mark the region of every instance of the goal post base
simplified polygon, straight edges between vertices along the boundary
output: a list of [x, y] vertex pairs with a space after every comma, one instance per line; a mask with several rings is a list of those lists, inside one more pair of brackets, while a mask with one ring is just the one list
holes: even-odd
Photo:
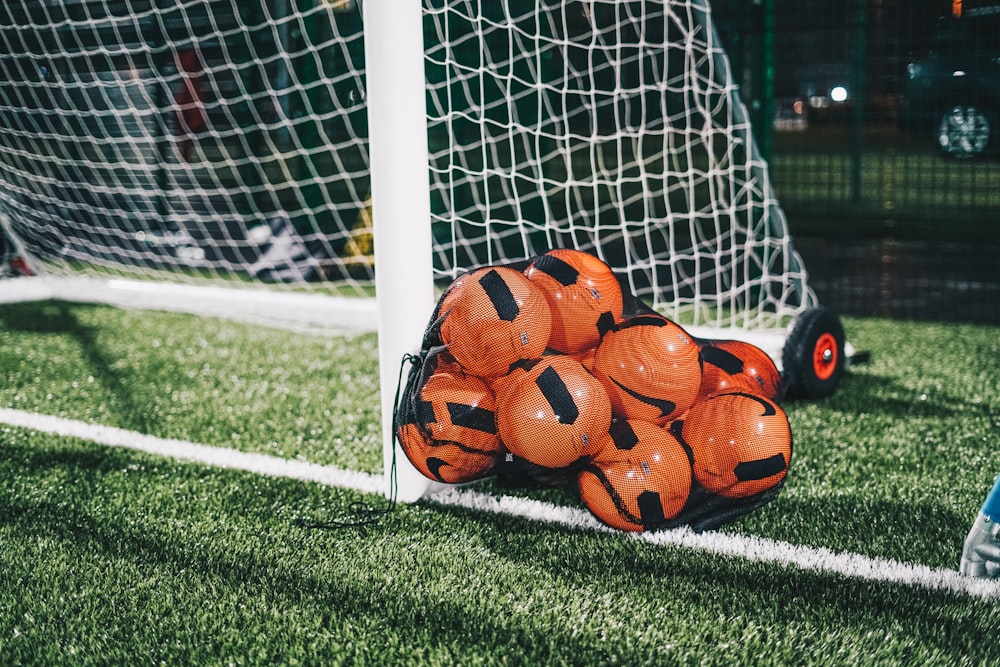
[[386, 497], [394, 501], [404, 503], [412, 503], [431, 496], [452, 486], [430, 480], [420, 472], [410, 463], [402, 449], [396, 444], [394, 466], [387, 469], [385, 492]]
[[64, 275], [37, 275], [30, 277], [20, 277], [0, 284], [0, 303], [52, 300], [103, 304], [123, 308], [158, 310], [234, 320], [292, 331], [317, 334], [374, 332], [377, 328], [376, 299], [360, 297], [341, 297], [316, 293], [286, 292], [260, 288], [227, 287], [223, 285], [203, 285]]

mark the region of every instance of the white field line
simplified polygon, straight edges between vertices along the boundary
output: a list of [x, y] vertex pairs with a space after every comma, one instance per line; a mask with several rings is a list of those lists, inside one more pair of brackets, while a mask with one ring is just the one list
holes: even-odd
[[[454, 487], [436, 493], [426, 500], [438, 504], [556, 524], [565, 527], [620, 535], [625, 539], [636, 539], [652, 544], [678, 547], [760, 562], [769, 562], [802, 570], [836, 574], [851, 578], [906, 585], [927, 590], [966, 594], [987, 599], [1000, 599], [1000, 580], [964, 577], [957, 572], [827, 549], [795, 545], [770, 539], [713, 532], [696, 533], [686, 528], [642, 534], [621, 533], [605, 526], [583, 508], [559, 506], [536, 500], [478, 492], [466, 487]], [[311, 482], [373, 494], [382, 494], [385, 487], [383, 476], [258, 454], [170, 439], [165, 439], [122, 429], [0, 407], [0, 423], [47, 433], [78, 438], [109, 446], [121, 447], [170, 458], [193, 461], [213, 466]]]
[[165, 457], [196, 462], [219, 467], [246, 471], [269, 476], [291, 478], [369, 493], [383, 493], [384, 483], [380, 476], [265, 455], [242, 452], [226, 448], [197, 444], [181, 440], [160, 438], [132, 431], [30, 412], [0, 408], [0, 423], [63, 436], [74, 437], [104, 445], [126, 448]]

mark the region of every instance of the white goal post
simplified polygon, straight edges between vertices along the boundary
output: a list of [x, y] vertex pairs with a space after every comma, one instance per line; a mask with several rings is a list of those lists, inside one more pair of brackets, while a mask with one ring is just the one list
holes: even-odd
[[[706, 0], [265, 0], [70, 0], [54, 3], [8, 0], [0, 12], [0, 216], [41, 277], [0, 281], [0, 299], [29, 294], [181, 309], [207, 303], [206, 312], [310, 329], [379, 325], [386, 472], [392, 462], [391, 408], [403, 352], [416, 350], [438, 288], [469, 268], [526, 259], [553, 247], [574, 247], [596, 254], [612, 266], [635, 295], [703, 338], [742, 338], [763, 347], [780, 366], [831, 352], [839, 375], [845, 351], [821, 347], [829, 320], [812, 318], [788, 357], [788, 338], [818, 306], [774, 191]], [[400, 500], [414, 500], [430, 488], [397, 452]], [[820, 395], [837, 383], [809, 376]]]
[[375, 266], [393, 268], [375, 272], [379, 319], [379, 356], [384, 467], [389, 496], [406, 503], [419, 499], [433, 486], [408, 460], [394, 437], [394, 414], [397, 399], [396, 386], [406, 376], [401, 365], [404, 354], [418, 353], [426, 323], [435, 305], [431, 256], [430, 195], [428, 172], [428, 144], [424, 85], [422, 12], [420, 1], [396, 2], [364, 2], [367, 95], [369, 101], [372, 206], [374, 225]]

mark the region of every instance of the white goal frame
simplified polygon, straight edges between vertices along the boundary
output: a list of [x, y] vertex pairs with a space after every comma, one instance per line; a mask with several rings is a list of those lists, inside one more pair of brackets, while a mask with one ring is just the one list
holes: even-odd
[[[654, 256], [654, 252], [661, 252], [675, 220], [651, 219], [660, 214], [652, 212], [655, 206], [645, 209], [645, 219], [626, 220], [625, 199], [636, 197], [634, 192], [615, 191], [615, 175], [624, 173], [624, 161], [646, 162], [647, 156], [635, 128], [616, 127], [618, 133], [606, 142], [619, 150], [629, 141], [633, 141], [631, 157], [623, 158], [619, 152], [617, 164], [609, 168], [610, 175], [577, 175], [575, 183], [553, 196], [552, 191], [564, 184], [551, 184], [539, 166], [539, 182], [528, 187], [533, 214], [522, 212], [520, 201], [510, 205], [518, 214], [494, 221], [489, 204], [475, 200], [484, 193], [500, 202], [505, 198], [516, 198], [522, 193], [511, 183], [523, 174], [503, 173], [504, 165], [489, 164], [491, 157], [485, 154], [496, 147], [485, 145], [490, 130], [484, 130], [481, 182], [470, 185], [467, 180], [456, 187], [465, 188], [474, 204], [463, 203], [456, 207], [445, 206], [445, 214], [433, 210], [433, 197], [448, 197], [447, 192], [454, 176], [449, 170], [462, 171], [469, 166], [460, 163], [469, 157], [443, 158], [441, 145], [430, 146], [429, 135], [434, 122], [445, 125], [451, 122], [448, 115], [472, 117], [479, 112], [485, 125], [497, 120], [481, 109], [428, 109], [427, 100], [430, 92], [438, 105], [453, 104], [460, 108], [463, 104], [487, 106], [483, 83], [472, 76], [455, 83], [456, 90], [464, 86], [481, 88], [463, 100], [461, 92], [452, 99], [451, 83], [431, 82], [426, 74], [431, 64], [440, 70], [468, 70], [468, 63], [450, 62], [448, 48], [432, 54], [435, 43], [424, 44], [426, 21], [434, 12], [442, 15], [451, 10], [450, 4], [473, 7], [476, 3], [444, 2], [442, 0], [330, 0], [320, 4], [331, 12], [343, 11], [344, 7], [362, 8], [364, 52], [365, 51], [365, 86], [351, 91], [350, 105], [333, 111], [316, 109], [326, 122], [336, 113], [357, 113], [358, 101], [355, 92], [364, 98], [367, 108], [367, 145], [364, 134], [352, 136], [354, 150], [367, 155], [370, 192], [353, 192], [363, 210], [353, 230], [341, 220], [337, 230], [341, 241], [345, 235], [352, 236], [365, 215], [373, 237], [373, 265], [382, 269], [373, 271], [376, 298], [333, 296], [312, 289], [300, 276], [296, 288], [304, 288], [304, 292], [265, 288], [260, 282], [249, 282], [240, 289], [224, 286], [225, 280], [161, 282], [164, 275], [169, 275], [157, 264], [152, 271], [161, 281], [134, 278], [130, 269], [116, 274], [113, 260], [101, 255], [99, 250], [94, 263], [111, 269], [102, 274], [101, 269], [83, 276], [63, 266], [49, 275], [44, 272], [44, 262], [39, 263], [41, 276], [0, 281], [0, 301], [53, 298], [103, 303], [126, 307], [145, 307], [205, 314], [312, 332], [378, 330], [383, 456], [387, 497], [409, 503], [437, 490], [440, 486], [421, 475], [408, 461], [393, 437], [393, 411], [405, 355], [418, 352], [423, 333], [435, 301], [435, 286], [471, 267], [469, 262], [500, 263], [526, 258], [525, 253], [538, 252], [542, 243], [528, 238], [541, 235], [547, 244], [578, 244], [600, 256], [604, 251], [600, 234], [615, 235], [627, 266], [616, 266], [626, 286], [651, 305], [671, 317], [683, 312], [673, 302], [670, 281], [663, 276], [674, 276], [675, 284], [685, 283], [684, 305], [689, 306], [692, 292], [697, 296], [701, 287], [696, 270], [699, 258], [683, 258], [688, 264], [674, 266], [674, 257]], [[783, 362], [783, 348], [794, 322], [785, 325], [796, 314], [817, 302], [806, 282], [806, 273], [789, 242], [786, 219], [772, 191], [766, 166], [749, 130], [749, 119], [713, 25], [708, 0], [691, 0], [686, 3], [654, 0], [635, 0], [626, 4], [599, 0], [567, 4], [587, 12], [599, 9], [624, 23], [609, 26], [612, 34], [607, 43], [599, 30], [609, 27], [595, 21], [588, 36], [580, 40], [592, 40], [582, 46], [567, 40], [557, 44], [540, 41], [540, 35], [533, 36], [540, 51], [562, 47], [591, 49], [604, 59], [600, 66], [606, 68], [601, 76], [620, 66], [610, 54], [621, 44], [615, 31], [621, 30], [624, 35], [629, 21], [637, 19], [625, 5], [662, 10], [665, 23], [668, 6], [678, 17], [685, 12], [704, 49], [692, 58], [691, 67], [711, 72], [712, 85], [716, 78], [724, 82], [708, 92], [693, 84], [694, 89], [685, 93], [695, 100], [693, 104], [717, 104], [723, 110], [698, 108], [711, 119], [705, 126], [680, 128], [694, 135], [701, 131], [712, 135], [716, 128], [714, 115], [728, 116], [727, 135], [735, 146], [722, 149], [722, 159], [731, 168], [735, 164], [741, 171], [739, 183], [726, 182], [724, 170], [717, 163], [705, 175], [698, 195], [683, 192], [683, 184], [670, 193], [688, 201], [703, 200], [706, 192], [719, 192], [719, 209], [709, 215], [704, 230], [693, 231], [699, 223], [690, 223], [701, 212], [668, 210], [685, 229], [683, 234], [703, 233], [710, 237], [713, 228], [735, 237], [738, 231], [750, 240], [756, 234], [779, 240], [766, 248], [750, 270], [735, 249], [738, 240], [728, 239], [728, 248], [716, 249], [720, 267], [711, 278], [740, 293], [747, 270], [780, 273], [783, 266], [788, 275], [770, 277], [750, 290], [759, 290], [759, 294], [741, 293], [727, 302], [720, 301], [703, 310], [712, 315], [703, 318], [695, 316], [693, 323], [681, 322], [695, 337], [744, 339], [762, 348], [781, 367]], [[123, 151], [115, 156], [119, 168], [130, 168], [129, 160], [150, 159], [150, 151], [157, 147], [150, 134], [156, 124], [150, 112], [158, 110], [138, 77], [110, 85], [127, 93], [120, 100], [103, 99], [99, 112], [133, 124], [138, 134], [118, 135]], [[242, 166], [273, 170], [288, 166], [283, 161], [297, 149], [309, 152], [293, 138], [291, 149], [286, 142], [290, 131], [265, 114], [256, 115], [254, 121], [267, 126], [277, 139], [269, 135], [264, 165], [251, 161], [259, 157], [255, 154], [241, 163], [226, 163], [237, 171]], [[280, 61], [280, 53], [271, 64], [281, 63], [273, 90], [243, 92], [247, 97], [240, 102], [251, 105], [277, 101], [273, 111], [287, 125], [295, 120], [290, 116], [280, 116], [289, 98], [297, 89], [290, 61]], [[547, 82], [517, 80], [519, 100], [507, 99], [511, 107], [505, 113], [513, 117], [526, 102], [536, 104], [539, 117], [548, 112], [551, 91], [542, 91]], [[611, 191], [610, 198], [621, 204], [620, 220], [610, 223], [604, 221], [615, 218], [616, 213], [602, 219], [600, 211], [582, 212], [592, 227], [576, 226], [571, 215], [581, 213], [580, 192], [591, 188], [594, 207], [600, 197]], [[457, 220], [471, 208], [482, 208], [485, 219], [463, 220], [469, 227], [481, 229], [477, 238], [467, 238], [454, 229], [442, 248], [435, 239], [432, 225], [452, 222], [450, 216]], [[274, 40], [282, 49], [288, 46], [296, 26], [303, 27], [309, 20], [321, 20], [324, 12], [315, 8], [295, 17], [272, 18]], [[180, 189], [199, 167], [177, 158], [177, 148], [169, 134], [154, 137], [170, 145], [161, 156], [167, 179], [179, 174]], [[515, 137], [524, 126], [511, 125], [498, 131], [509, 133], [508, 144], [500, 148], [509, 152], [504, 159], [514, 160], [513, 154], [530, 149], [526, 148], [534, 140], [534, 148], [542, 153], [537, 138], [550, 130], [540, 127], [535, 137]], [[561, 142], [569, 142], [569, 120], [565, 119], [566, 134], [549, 133], [540, 141], [547, 143], [548, 157], [528, 154], [523, 163], [552, 161], [552, 156], [575, 151]], [[526, 62], [515, 65], [512, 56], [505, 64], [507, 81], [515, 80], [529, 70], [538, 77], [544, 52], [532, 53]], [[569, 115], [572, 103], [587, 106], [594, 124], [602, 111], [606, 116], [609, 109], [605, 98], [601, 110], [594, 98], [573, 89], [576, 98], [570, 103], [567, 95], [557, 106]], [[628, 123], [627, 115], [612, 107], [633, 105], [633, 110], [647, 103], [648, 81], [639, 93], [622, 94], [610, 106], [616, 122]], [[511, 0], [505, 27], [515, 32], [530, 11]], [[782, 294], [773, 311], [763, 312], [757, 300], [760, 292], [770, 296], [771, 289]], [[720, 141], [716, 135], [702, 140], [700, 157], [712, 161]], [[660, 131], [659, 141], [665, 156], [659, 168], [665, 181], [668, 164], [667, 146], [673, 149], [675, 139]], [[141, 188], [125, 188], [123, 198], [132, 198], [140, 215], [147, 204]], [[438, 21], [439, 42], [451, 48], [448, 17], [433, 16]], [[26, 188], [9, 198], [11, 209], [31, 205], [31, 191]], [[0, 193], [0, 220], [18, 245], [16, 225], [6, 220], [3, 206], [8, 200]], [[157, 83], [164, 86], [169, 83], [175, 87], [178, 80], [185, 81], [186, 71], [168, 71], [164, 80]], [[371, 266], [365, 266], [365, 277], [350, 284], [360, 296], [369, 285], [364, 281], [372, 279]], [[701, 166], [690, 154], [682, 155], [677, 164], [695, 171]], [[50, 219], [48, 211], [26, 224], [36, 232]], [[738, 303], [752, 303], [753, 313], [744, 316], [734, 312]], [[563, 196], [563, 212], [555, 214], [548, 208], [553, 200]], [[346, 81], [352, 85], [361, 79], [358, 71], [338, 80], [337, 86]], [[311, 175], [308, 187], [329, 185], [319, 176]], [[196, 218], [199, 213], [190, 209], [172, 212], [175, 219], [178, 215]], [[656, 251], [651, 243], [638, 250], [635, 249], [650, 240], [642, 236], [658, 234]], [[125, 235], [126, 230], [113, 230], [122, 244], [135, 241]], [[667, 199], [667, 187], [650, 194], [649, 199]], [[597, 142], [608, 140], [598, 132], [581, 138]], [[160, 14], [156, 6], [142, 17], [148, 22]], [[596, 82], [595, 72], [584, 72], [581, 79]], [[77, 91], [87, 90], [87, 80], [74, 82]], [[519, 46], [513, 38], [506, 37], [512, 54]], [[684, 112], [673, 118], [680, 125], [686, 124]], [[485, 249], [473, 251], [467, 246], [480, 242]], [[653, 118], [663, 109], [642, 110]], [[567, 172], [573, 171], [572, 157], [566, 157]], [[482, 20], [485, 25], [494, 19], [474, 16], [471, 21]], [[672, 119], [660, 118], [658, 132]], [[17, 176], [29, 180], [33, 172], [25, 171]], [[628, 168], [646, 170], [646, 165], [630, 164]], [[484, 61], [481, 64], [486, 71], [496, 63]], [[89, 72], [95, 82], [104, 72]], [[635, 232], [628, 227], [646, 225], [643, 231]], [[277, 2], [286, 11], [293, 5], [287, 2]], [[469, 168], [472, 182], [477, 176], [476, 168]], [[217, 196], [218, 192], [209, 188], [204, 196]], [[565, 12], [558, 18], [544, 20], [568, 21]], [[65, 141], [73, 141], [73, 134], [58, 137]], [[335, 208], [338, 201], [327, 200], [328, 208]], [[63, 110], [58, 107], [51, 115], [61, 117]], [[238, 127], [230, 128], [232, 138], [239, 134]], [[116, 17], [114, 21], [128, 23], [128, 17]], [[37, 83], [40, 88], [52, 87], [48, 82]], [[169, 107], [169, 112], [179, 114], [179, 107]], [[12, 112], [23, 116], [25, 109], [14, 109]], [[436, 137], [440, 143], [442, 134], [438, 125]], [[495, 193], [488, 182], [499, 183]], [[81, 261], [81, 255], [70, 255], [74, 261]], [[601, 206], [608, 206], [608, 198], [599, 201]], [[677, 83], [661, 81], [664, 88]], [[667, 63], [654, 64], [666, 71]], [[506, 251], [508, 241], [516, 250]], [[599, 147], [593, 153], [598, 154], [607, 147]], [[598, 196], [598, 189], [605, 188], [605, 194]], [[310, 212], [307, 205], [297, 212]], [[332, 90], [334, 81], [325, 82]], [[645, 129], [640, 120], [639, 134]], [[535, 21], [540, 25], [543, 20], [535, 16]], [[465, 39], [468, 35], [459, 35], [456, 39]], [[313, 241], [319, 234], [313, 229]], [[458, 141], [449, 133], [448, 140]], [[662, 41], [662, 44], [674, 44], [673, 41]], [[56, 156], [53, 165], [63, 158]], [[73, 0], [79, 6], [84, 0]], [[478, 5], [481, 14], [485, 4]], [[655, 10], [649, 15], [659, 17]], [[124, 109], [114, 105], [124, 103]], [[675, 149], [681, 152], [691, 147]]]
[[369, 0], [364, 3], [365, 40], [370, 139], [371, 179], [374, 241], [375, 265], [391, 270], [376, 270], [381, 408], [384, 465], [388, 497], [404, 502], [413, 502], [432, 490], [432, 483], [409, 462], [395, 438], [393, 420], [396, 403], [396, 387], [404, 376], [401, 366], [404, 355], [418, 352], [426, 322], [434, 306], [430, 194], [427, 165], [428, 149], [423, 60], [422, 3], [418, 0]]

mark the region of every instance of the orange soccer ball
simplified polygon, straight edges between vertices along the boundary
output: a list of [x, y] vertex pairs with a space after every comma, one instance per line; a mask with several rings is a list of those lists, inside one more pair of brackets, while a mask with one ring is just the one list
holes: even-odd
[[496, 377], [506, 374], [512, 364], [522, 359], [539, 357], [547, 348], [551, 331], [551, 313], [548, 303], [539, 288], [520, 272], [506, 267], [485, 267], [464, 275], [455, 280], [441, 300], [439, 317], [441, 341], [466, 372], [480, 377]]
[[551, 349], [568, 354], [577, 354], [597, 345], [603, 334], [622, 318], [623, 298], [620, 283], [610, 267], [596, 256], [574, 249], [553, 249], [533, 259], [525, 271], [525, 275], [542, 290], [552, 311], [552, 333], [549, 344]]
[[593, 370], [595, 375], [605, 385], [616, 413], [629, 419], [643, 419], [664, 425], [683, 414], [693, 403], [700, 387], [702, 376], [699, 346], [682, 327], [659, 315], [642, 315], [627, 319], [618, 327], [605, 335], [597, 350]]
[[483, 478], [504, 455], [496, 424], [494, 395], [482, 379], [466, 374], [455, 364], [439, 361], [437, 367], [420, 389], [413, 418], [397, 430], [401, 446], [413, 465], [430, 479], [448, 483], [463, 483]]
[[577, 361], [565, 355], [550, 355], [541, 358], [528, 369], [518, 369], [507, 382], [502, 382], [497, 398], [497, 422], [501, 441], [512, 454], [543, 468], [563, 468], [596, 451], [606, 437], [611, 421], [611, 405], [604, 387]]
[[654, 530], [662, 527], [681, 512], [689, 497], [692, 479], [691, 466], [682, 445], [667, 429], [651, 422], [640, 420], [629, 420], [615, 423], [611, 428], [611, 438], [592, 463], [578, 474], [577, 481], [582, 501], [599, 520], [614, 528], [630, 531]]
[[773, 401], [780, 402], [782, 394], [782, 382], [780, 373], [770, 356], [760, 348], [750, 343], [737, 340], [701, 340], [701, 355], [703, 362], [702, 380], [697, 400], [701, 400], [713, 394], [737, 391], [744, 391], [761, 395]]
[[401, 426], [396, 432], [402, 449], [413, 466], [429, 479], [444, 483], [453, 484], [466, 483], [484, 478], [503, 456], [499, 453], [472, 451], [453, 443], [438, 443], [433, 441], [415, 424], [410, 423]]
[[713, 395], [694, 404], [684, 418], [680, 430], [682, 438], [692, 452], [694, 478], [708, 491], [728, 498], [740, 498], [752, 496], [776, 486], [786, 476], [792, 453], [792, 436], [786, 413], [778, 404], [763, 396], [746, 392], [734, 392]]

